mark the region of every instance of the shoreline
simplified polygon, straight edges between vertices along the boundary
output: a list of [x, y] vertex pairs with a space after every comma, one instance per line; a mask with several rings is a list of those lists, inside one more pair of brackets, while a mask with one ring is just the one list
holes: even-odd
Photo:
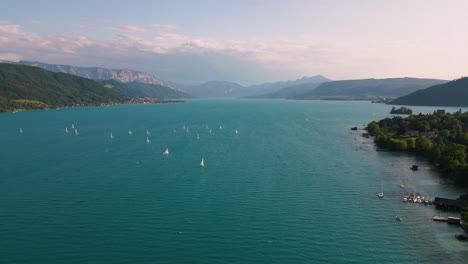
[[153, 98], [133, 98], [127, 101], [119, 103], [119, 102], [104, 103], [98, 104], [93, 104], [87, 105], [77, 104], [65, 106], [53, 106], [42, 108], [20, 109], [16, 109], [9, 111], [0, 111], [0, 115], [1, 114], [15, 113], [28, 111], [49, 110], [59, 110], [63, 108], [94, 107], [100, 107], [117, 105], [146, 104], [168, 104], [185, 103], [185, 100], [171, 99], [167, 100], [163, 99]]

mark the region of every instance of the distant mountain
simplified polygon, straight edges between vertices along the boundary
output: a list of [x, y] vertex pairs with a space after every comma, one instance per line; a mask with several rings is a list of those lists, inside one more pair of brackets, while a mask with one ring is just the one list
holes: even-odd
[[408, 95], [400, 97], [392, 101], [391, 104], [402, 105], [430, 106], [468, 106], [468, 76], [463, 78], [446, 83], [432, 86], [428, 88], [414, 92]]
[[115, 91], [126, 96], [133, 98], [149, 97], [154, 98], [169, 99], [188, 98], [192, 98], [193, 96], [185, 92], [169, 88], [166, 86], [155, 84], [144, 83], [138, 82], [130, 82], [124, 83], [114, 79], [115, 80], [108, 80], [100, 81], [105, 87], [110, 88]]
[[297, 92], [296, 90], [302, 91], [303, 90], [313, 89], [317, 87], [321, 83], [327, 82], [332, 80], [320, 75], [309, 77], [304, 77], [300, 79], [280, 82], [267, 83], [256, 85], [250, 86], [249, 89], [253, 92], [249, 97], [262, 98], [288, 98], [293, 96]]
[[202, 84], [189, 86], [182, 88], [187, 92], [192, 95], [199, 98], [238, 98], [243, 96], [248, 92], [248, 88], [236, 83], [231, 82], [219, 81], [211, 81]]
[[11, 111], [18, 109], [44, 109], [53, 107], [57, 107], [77, 105], [94, 105], [118, 103], [122, 103], [128, 101], [127, 97], [105, 87], [96, 81], [64, 73], [58, 73], [45, 70], [40, 68], [23, 65], [10, 64], [0, 63], [0, 112]]
[[319, 86], [323, 82], [319, 82], [315, 83], [305, 83], [291, 86], [285, 87], [273, 93], [264, 94], [259, 96], [254, 97], [256, 98], [263, 98], [268, 99], [266, 98], [275, 99], [293, 99], [306, 93], [310, 92]]
[[423, 89], [438, 84], [446, 83], [446, 80], [428, 79], [409, 78], [372, 79], [353, 80], [333, 81], [323, 83], [313, 90], [296, 96], [295, 99], [313, 99], [354, 98], [362, 99], [382, 96], [391, 97], [396, 97], [408, 94], [418, 90]]
[[128, 69], [110, 69], [98, 67], [78, 67], [67, 65], [57, 65], [38, 62], [24, 61], [19, 61], [18, 64], [33, 66], [39, 67], [50, 71], [57, 72], [61, 72], [70, 74], [90, 79], [97, 80], [106, 80], [113, 79], [117, 80], [121, 82], [138, 82], [166, 86], [170, 88], [175, 89], [174, 84], [166, 81], [161, 80], [148, 73], [140, 71], [136, 71]]
[[277, 82], [260, 84], [259, 85], [243, 86], [237, 83], [221, 81], [213, 81], [202, 84], [187, 86], [182, 89], [195, 96], [201, 98], [238, 98], [242, 97], [265, 98], [270, 98], [265, 96], [273, 93], [285, 87], [302, 84], [315, 83], [321, 83], [330, 80], [322, 76], [318, 75], [311, 77], [304, 77], [300, 79], [292, 81]]

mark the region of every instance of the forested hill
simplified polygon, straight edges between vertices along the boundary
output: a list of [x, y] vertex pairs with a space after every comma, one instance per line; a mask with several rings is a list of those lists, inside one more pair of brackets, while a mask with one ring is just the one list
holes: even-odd
[[421, 115], [411, 115], [407, 118], [403, 118], [399, 116], [388, 118], [375, 122], [371, 122], [368, 126], [369, 133], [374, 137], [375, 142], [379, 147], [399, 151], [411, 152], [425, 157], [431, 162], [446, 176], [453, 179], [461, 186], [468, 186], [468, 162], [467, 158], [468, 136], [468, 112], [463, 113], [459, 111], [453, 114], [447, 113], [443, 110], [437, 110], [433, 114]]
[[106, 87], [109, 88], [123, 95], [134, 98], [140, 98], [145, 97], [165, 99], [193, 98], [193, 96], [180, 90], [172, 89], [166, 86], [156, 84], [152, 84], [139, 82], [128, 82], [124, 83], [114, 79], [110, 80], [99, 81]]
[[341, 97], [362, 98], [379, 96], [396, 97], [412, 93], [417, 90], [424, 89], [430, 86], [448, 82], [444, 80], [411, 78], [390, 78], [388, 79], [370, 79], [354, 80], [332, 81], [323, 83], [314, 90], [308, 92], [297, 96], [297, 99], [313, 99]]
[[0, 63], [0, 112], [13, 111], [17, 109], [43, 109], [66, 106], [79, 105], [94, 105], [120, 103], [127, 101], [127, 97], [112, 90], [95, 81], [88, 79], [68, 74], [51, 72], [37, 67], [30, 66]]
[[443, 84], [435, 85], [423, 90], [420, 90], [405, 96], [400, 97], [392, 101], [391, 104], [406, 105], [434, 106], [468, 106], [468, 77], [459, 79]]

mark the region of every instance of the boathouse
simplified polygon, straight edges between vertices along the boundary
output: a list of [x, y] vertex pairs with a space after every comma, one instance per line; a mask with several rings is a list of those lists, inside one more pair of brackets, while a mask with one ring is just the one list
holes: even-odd
[[461, 211], [465, 204], [466, 203], [462, 200], [458, 199], [457, 200], [435, 197], [433, 204], [436, 205], [437, 208], [441, 209], [457, 211]]

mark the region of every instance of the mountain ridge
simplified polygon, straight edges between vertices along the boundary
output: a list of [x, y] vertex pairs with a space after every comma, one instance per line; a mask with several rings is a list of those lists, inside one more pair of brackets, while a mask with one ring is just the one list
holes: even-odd
[[401, 78], [394, 78], [376, 79], [372, 78], [368, 79], [345, 80], [326, 82], [319, 85], [319, 86], [312, 90], [297, 96], [293, 99], [314, 99], [340, 97], [361, 98], [384, 97], [397, 97], [411, 93], [415, 91], [429, 87], [433, 85], [448, 82], [445, 80], [416, 78], [408, 77], [403, 77]]
[[148, 73], [142, 71], [138, 71], [129, 69], [112, 69], [101, 67], [82, 67], [69, 65], [57, 64], [50, 64], [41, 62], [33, 61], [18, 61], [17, 64], [33, 66], [38, 67], [54, 72], [61, 72], [70, 74], [90, 79], [97, 80], [106, 80], [113, 79], [118, 80], [121, 82], [135, 82], [135, 81], [144, 83], [161, 85], [166, 86], [172, 89], [177, 89], [173, 83], [159, 79], [152, 75]]
[[401, 105], [429, 106], [468, 106], [468, 77], [464, 77], [442, 84], [434, 85], [425, 89], [416, 91], [412, 93], [405, 96], [400, 97], [390, 102], [390, 104]]
[[48, 71], [42, 68], [24, 65], [0, 63], [0, 112], [12, 111], [19, 109], [44, 109], [58, 107], [80, 105], [96, 105], [122, 103], [126, 102], [129, 98], [103, 86], [94, 80], [68, 74]]

